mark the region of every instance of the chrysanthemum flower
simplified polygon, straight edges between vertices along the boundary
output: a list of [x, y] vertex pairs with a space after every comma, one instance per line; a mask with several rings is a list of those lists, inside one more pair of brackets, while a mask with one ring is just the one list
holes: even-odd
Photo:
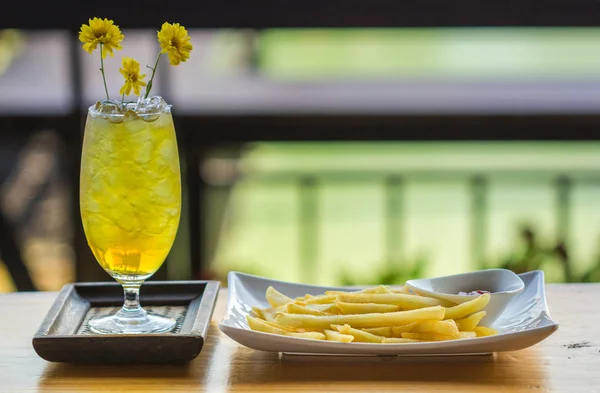
[[178, 23], [171, 24], [165, 21], [157, 35], [159, 43], [162, 49], [161, 53], [168, 53], [170, 64], [175, 66], [188, 60], [193, 47], [190, 41], [190, 37], [186, 29]]
[[83, 48], [86, 51], [91, 54], [96, 48], [98, 44], [102, 44], [102, 57], [105, 58], [107, 53], [114, 57], [113, 49], [121, 50], [122, 48], [120, 44], [124, 37], [118, 26], [114, 25], [114, 21], [95, 17], [95, 18], [89, 20], [89, 25], [82, 24], [79, 36], [79, 40], [84, 43]]
[[120, 90], [120, 94], [124, 94], [129, 95], [132, 89], [133, 89], [135, 95], [140, 95], [141, 91], [141, 87], [146, 86], [146, 82], [143, 81], [146, 75], [144, 74], [140, 74], [140, 65], [137, 61], [132, 58], [124, 57], [122, 60], [122, 64], [123, 68], [118, 69], [125, 79], [125, 83]]

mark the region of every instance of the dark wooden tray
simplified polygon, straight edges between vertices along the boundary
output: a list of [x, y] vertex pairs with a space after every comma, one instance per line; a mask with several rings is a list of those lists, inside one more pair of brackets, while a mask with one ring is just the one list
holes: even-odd
[[89, 331], [86, 321], [92, 317], [117, 311], [123, 304], [123, 290], [120, 284], [108, 282], [67, 284], [62, 289], [33, 338], [33, 346], [37, 354], [44, 359], [54, 362], [93, 363], [160, 363], [189, 361], [197, 357], [201, 350], [208, 330], [218, 294], [219, 281], [155, 281], [144, 283], [141, 289], [140, 302], [147, 311], [170, 316], [178, 321], [172, 332], [159, 334], [119, 335], [95, 334]]

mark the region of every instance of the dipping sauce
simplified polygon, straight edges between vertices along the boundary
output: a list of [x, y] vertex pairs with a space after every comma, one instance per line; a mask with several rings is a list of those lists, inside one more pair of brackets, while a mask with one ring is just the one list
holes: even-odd
[[487, 293], [491, 293], [489, 291], [481, 290], [474, 290], [476, 291], [466, 292], [462, 292], [462, 291], [457, 294], [460, 295], [476, 295], [480, 294], [479, 295]]

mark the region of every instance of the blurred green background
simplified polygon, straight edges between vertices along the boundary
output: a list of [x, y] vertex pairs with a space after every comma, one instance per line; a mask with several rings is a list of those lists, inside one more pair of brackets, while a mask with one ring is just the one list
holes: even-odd
[[[520, 271], [543, 268], [549, 281], [580, 281], [600, 278], [595, 272], [599, 261], [600, 213], [600, 143], [580, 142], [493, 142], [301, 143], [262, 143], [250, 147], [240, 161], [243, 179], [232, 188], [226, 219], [220, 228], [207, 224], [218, 232], [219, 241], [212, 266], [221, 276], [229, 270], [240, 270], [281, 279], [331, 285], [349, 283], [400, 282], [412, 276], [434, 276], [461, 272], [487, 267], [507, 267]], [[209, 205], [216, 205], [223, 192], [215, 186]]]
[[508, 78], [544, 79], [557, 77], [580, 78], [597, 77], [600, 64], [600, 28], [405, 28], [401, 29], [343, 29], [267, 30], [258, 36], [258, 55], [259, 70], [270, 78], [294, 80], [337, 79], [342, 78], [379, 77], [413, 78], [432, 80], [447, 78], [467, 80], [482, 78], [498, 81]]
[[[199, 167], [208, 186], [203, 208], [204, 255], [211, 276], [223, 280], [231, 269], [285, 280], [324, 284], [398, 283], [415, 276], [434, 276], [500, 266], [519, 271], [543, 268], [549, 281], [600, 281], [600, 141], [403, 141], [403, 130], [398, 128], [398, 142], [255, 142], [233, 153], [216, 147]], [[600, 28], [456, 28], [452, 29], [392, 29], [190, 30], [196, 50], [189, 63], [164, 77], [171, 84], [170, 97], [178, 113], [221, 116], [301, 114], [350, 115], [356, 112], [397, 115], [459, 113], [467, 115], [557, 113], [573, 116], [600, 113]], [[56, 290], [74, 278], [73, 223], [80, 219], [69, 213], [68, 183], [62, 167], [44, 172], [48, 162], [59, 157], [64, 148], [48, 129], [39, 130], [17, 151], [9, 144], [0, 145], [2, 208], [19, 227], [21, 252], [38, 288]], [[46, 111], [61, 110], [69, 99], [69, 77], [65, 74], [69, 36], [67, 32], [26, 32], [0, 30], [0, 110], [2, 116], [41, 116]], [[122, 55], [151, 52], [155, 31], [124, 31], [127, 38]], [[103, 93], [95, 64], [82, 52], [85, 98], [89, 101]], [[186, 248], [176, 243], [169, 269], [178, 278], [185, 278]], [[20, 214], [22, 201], [34, 200], [40, 184], [50, 188], [30, 215]], [[15, 289], [0, 262], [0, 292]], [[118, 76], [116, 60], [108, 59], [110, 85]], [[178, 243], [188, 236], [186, 225], [181, 225]], [[238, 173], [234, 180], [227, 179], [229, 171]], [[165, 84], [156, 83], [159, 94]]]

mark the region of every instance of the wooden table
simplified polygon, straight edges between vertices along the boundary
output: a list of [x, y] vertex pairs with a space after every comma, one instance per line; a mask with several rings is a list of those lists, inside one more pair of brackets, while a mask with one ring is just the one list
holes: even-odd
[[222, 334], [217, 327], [225, 309], [226, 291], [221, 292], [207, 342], [199, 357], [187, 365], [91, 366], [48, 363], [36, 355], [30, 341], [57, 293], [19, 293], [0, 296], [0, 392], [172, 392], [203, 391], [212, 393], [234, 391], [318, 392], [405, 391], [434, 392], [519, 392], [523, 391], [600, 392], [600, 284], [548, 285], [548, 300], [553, 317], [562, 325], [557, 332], [542, 343], [525, 350], [488, 356], [432, 358], [339, 358], [287, 356], [253, 350], [242, 346]]

